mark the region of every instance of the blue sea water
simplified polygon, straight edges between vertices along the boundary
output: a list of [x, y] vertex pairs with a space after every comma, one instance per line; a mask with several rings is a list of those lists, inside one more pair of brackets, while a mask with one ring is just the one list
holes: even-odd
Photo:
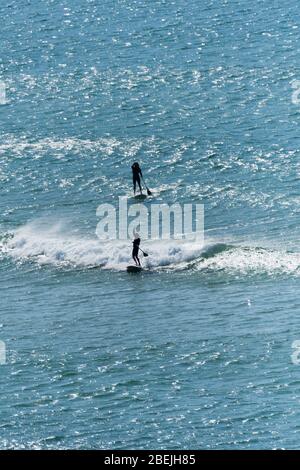
[[[298, 1], [244, 0], [17, 0], [1, 0], [0, 80], [6, 83], [6, 104], [0, 105], [0, 259], [1, 283], [0, 340], [6, 342], [7, 364], [0, 366], [0, 449], [102, 449], [252, 449], [297, 448], [299, 444], [300, 368], [291, 361], [292, 343], [300, 338], [299, 309], [299, 266], [300, 180], [299, 140], [300, 106], [293, 98], [293, 81], [300, 79], [298, 44], [300, 14]], [[130, 244], [105, 243], [96, 239], [97, 207], [103, 203], [116, 204], [119, 196], [131, 194], [131, 163], [138, 159], [157, 202], [205, 204], [205, 247], [186, 253], [179, 242], [142, 244], [149, 253], [150, 272], [130, 277], [124, 270], [130, 259]]]

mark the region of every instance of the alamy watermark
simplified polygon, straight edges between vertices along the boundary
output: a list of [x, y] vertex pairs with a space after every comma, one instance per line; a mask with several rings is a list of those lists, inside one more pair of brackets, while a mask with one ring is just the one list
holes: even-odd
[[291, 85], [294, 91], [293, 90], [292, 97], [292, 103], [295, 105], [299, 105], [300, 103], [300, 80], [293, 80], [291, 83]]
[[173, 239], [199, 243], [204, 244], [204, 205], [187, 203], [182, 204], [176, 203], [170, 205], [165, 203], [161, 204], [156, 203], [146, 204], [140, 203], [128, 205], [128, 197], [119, 197], [119, 202], [117, 207], [111, 204], [100, 204], [96, 213], [100, 220], [96, 229], [96, 235], [101, 240], [130, 240], [137, 231], [143, 240], [153, 239], [169, 240]]
[[7, 104], [6, 91], [6, 83], [4, 81], [0, 80], [0, 105], [4, 105]]
[[300, 365], [300, 340], [294, 340], [291, 346], [294, 351], [293, 352], [291, 355], [291, 359], [293, 364], [296, 365]]
[[6, 364], [6, 346], [5, 342], [0, 340], [0, 365], [2, 365]]

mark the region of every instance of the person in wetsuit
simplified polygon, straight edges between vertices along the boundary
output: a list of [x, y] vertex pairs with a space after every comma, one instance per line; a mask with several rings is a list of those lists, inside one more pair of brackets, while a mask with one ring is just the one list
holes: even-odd
[[135, 262], [136, 265], [140, 267], [141, 267], [141, 264], [138, 256], [139, 252], [139, 246], [141, 241], [138, 232], [137, 234], [135, 231], [134, 236], [135, 237], [133, 243], [132, 257]]
[[132, 166], [133, 180], [134, 194], [135, 196], [136, 190], [136, 184], [138, 183], [141, 195], [142, 195], [141, 181], [140, 177], [142, 177], [142, 172], [138, 162], [134, 162]]

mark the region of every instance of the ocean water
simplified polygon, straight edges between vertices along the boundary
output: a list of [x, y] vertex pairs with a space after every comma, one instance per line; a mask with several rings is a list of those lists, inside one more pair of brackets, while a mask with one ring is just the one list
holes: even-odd
[[[0, 366], [0, 448], [5, 449], [154, 449], [296, 449], [299, 445], [300, 368], [291, 359], [293, 341], [300, 339], [299, 160], [300, 105], [293, 98], [293, 81], [300, 79], [298, 46], [300, 17], [298, 1], [194, 0], [1, 0], [0, 79], [6, 84], [6, 102], [0, 106], [0, 269], [1, 273], [0, 338], [6, 345], [6, 364]], [[96, 238], [97, 208], [102, 203], [116, 204], [119, 196], [131, 195], [131, 163], [138, 159], [156, 202], [205, 204], [205, 246], [184, 248], [180, 241], [142, 243], [150, 255], [144, 262], [150, 269], [136, 277], [125, 272], [131, 253], [131, 242], [102, 242]]]

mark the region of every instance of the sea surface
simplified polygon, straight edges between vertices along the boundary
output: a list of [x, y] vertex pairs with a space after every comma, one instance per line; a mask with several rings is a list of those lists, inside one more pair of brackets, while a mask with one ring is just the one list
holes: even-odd
[[[1, 0], [0, 79], [6, 86], [6, 96], [0, 108], [0, 338], [6, 346], [6, 364], [0, 366], [0, 449], [297, 449], [300, 435], [300, 366], [292, 361], [293, 342], [300, 339], [300, 160], [299, 156], [300, 108], [298, 101], [300, 16], [299, 1], [235, 0]], [[131, 241], [100, 241], [96, 235], [99, 204], [117, 205], [119, 196], [132, 196], [131, 163], [139, 161], [153, 196], [144, 202], [205, 204], [205, 245], [191, 244], [187, 250], [180, 240], [142, 240], [142, 248], [149, 253], [142, 275], [128, 275], [126, 265], [131, 263]]]

